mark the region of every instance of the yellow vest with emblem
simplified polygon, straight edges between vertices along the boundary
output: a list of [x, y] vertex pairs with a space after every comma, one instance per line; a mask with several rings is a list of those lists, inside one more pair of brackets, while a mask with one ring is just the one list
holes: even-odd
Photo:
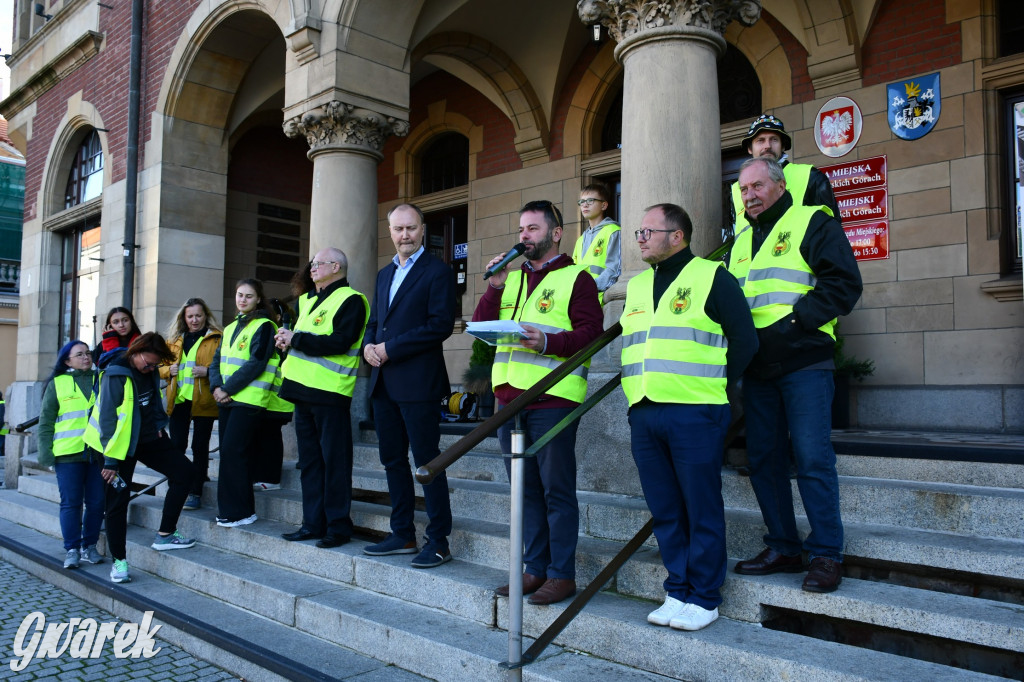
[[[792, 195], [795, 205], [802, 205], [808, 187], [811, 170], [813, 166], [809, 164], [801, 164], [787, 163], [783, 168], [787, 190]], [[737, 233], [748, 223], [743, 213], [745, 212], [738, 181], [733, 183], [731, 189], [736, 218], [735, 229]]]
[[[521, 270], [510, 272], [502, 296], [498, 320], [515, 319], [522, 324], [537, 328], [548, 334], [570, 331], [573, 327], [567, 310], [578, 274], [586, 269], [578, 265], [571, 265], [549, 272], [529, 296], [525, 297], [526, 281]], [[492, 367], [492, 387], [507, 383], [520, 390], [527, 390], [568, 358], [544, 355], [518, 345], [498, 345]], [[546, 394], [582, 403], [586, 395], [586, 381], [590, 360], [548, 390]], [[517, 299], [525, 298], [519, 301], [519, 306], [516, 310]]]
[[[729, 270], [738, 280], [745, 294], [756, 328], [765, 328], [789, 315], [797, 301], [815, 286], [815, 275], [800, 253], [800, 247], [812, 216], [819, 210], [831, 216], [831, 210], [825, 206], [809, 207], [795, 205], [783, 214], [766, 238], [757, 254], [751, 256], [753, 231], [749, 225], [737, 235], [730, 256]], [[836, 321], [835, 317], [818, 328], [835, 340], [834, 328]]]
[[126, 457], [131, 443], [134, 408], [134, 383], [130, 376], [125, 379], [123, 400], [116, 408], [117, 425], [114, 432], [108, 440], [105, 449], [101, 444], [99, 418], [102, 406], [102, 391], [97, 398], [90, 412], [89, 421], [84, 436], [85, 444], [109, 458], [123, 461]]
[[350, 296], [358, 296], [363, 300], [365, 311], [363, 327], [356, 342], [343, 354], [324, 356], [310, 356], [294, 348], [290, 349], [282, 368], [284, 378], [295, 381], [303, 385], [351, 397], [354, 391], [363, 335], [369, 312], [365, 296], [350, 287], [339, 287], [317, 306], [312, 305], [314, 298], [304, 303], [300, 297], [300, 311], [294, 331], [323, 335], [333, 334], [333, 317]]
[[[574, 248], [573, 259], [576, 265], [583, 266], [596, 280], [607, 269], [608, 245], [612, 234], [621, 230], [619, 225], [610, 223], [603, 226], [594, 237], [588, 246], [586, 253], [582, 253], [583, 240], [582, 235], [577, 241]], [[599, 292], [599, 302], [604, 303], [603, 292]]]
[[54, 456], [68, 455], [81, 453], [85, 446], [84, 438], [89, 419], [89, 411], [95, 402], [95, 393], [85, 397], [72, 375], [56, 375], [53, 380], [58, 404], [58, 415], [54, 424], [52, 450]]
[[[275, 332], [277, 327], [269, 318], [256, 318], [248, 321], [235, 339], [235, 331], [239, 324], [237, 320], [228, 325], [223, 332], [220, 360], [220, 373], [225, 382], [251, 358], [250, 344], [252, 339], [263, 325], [269, 324]], [[231, 396], [233, 401], [257, 407], [266, 407], [274, 394], [274, 382], [279, 363], [279, 357], [274, 350], [262, 373], [241, 390]]]
[[726, 360], [727, 340], [720, 325], [709, 318], [704, 310], [719, 264], [695, 257], [687, 264], [662, 296], [655, 311], [653, 298], [654, 270], [649, 269], [630, 279], [622, 318], [622, 386], [630, 406], [645, 398], [660, 403], [703, 404], [726, 404], [727, 365]]

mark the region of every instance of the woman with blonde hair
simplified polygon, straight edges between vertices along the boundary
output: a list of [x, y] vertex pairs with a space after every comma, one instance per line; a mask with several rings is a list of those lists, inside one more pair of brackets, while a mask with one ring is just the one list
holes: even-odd
[[172, 443], [183, 452], [187, 449], [190, 424], [192, 428], [192, 460], [196, 469], [196, 479], [186, 500], [183, 510], [200, 509], [203, 485], [207, 480], [211, 435], [214, 422], [218, 415], [218, 407], [209, 384], [209, 369], [221, 341], [222, 332], [208, 306], [202, 298], [189, 298], [179, 310], [167, 331], [168, 346], [175, 353], [175, 362], [160, 368], [160, 377], [166, 381], [166, 409], [170, 417], [169, 432]]

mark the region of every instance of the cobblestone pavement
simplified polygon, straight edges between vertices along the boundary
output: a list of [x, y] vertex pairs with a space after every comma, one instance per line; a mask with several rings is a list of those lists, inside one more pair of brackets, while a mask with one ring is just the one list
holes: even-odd
[[[118, 618], [6, 562], [0, 562], [0, 679], [10, 682], [50, 680], [64, 682], [71, 680], [106, 682], [136, 681], [210, 682], [239, 679], [227, 672], [156, 638], [154, 648], [160, 650], [150, 658], [116, 658], [113, 638], [105, 643], [97, 658], [74, 658], [71, 654], [75, 641], [57, 658], [34, 658], [20, 671], [12, 671], [12, 662], [21, 663], [22, 655], [16, 655], [15, 642], [18, 631], [26, 617], [33, 612], [41, 612], [45, 617], [46, 625], [68, 623], [73, 618], [93, 618], [97, 624], [116, 622], [121, 626]], [[31, 647], [31, 641], [35, 628], [31, 627], [21, 643], [22, 653]], [[68, 640], [66, 632], [60, 643]]]

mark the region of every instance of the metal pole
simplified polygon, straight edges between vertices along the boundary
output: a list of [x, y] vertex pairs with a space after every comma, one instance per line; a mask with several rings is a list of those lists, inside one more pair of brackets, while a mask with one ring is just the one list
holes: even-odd
[[522, 580], [523, 540], [524, 470], [525, 433], [521, 428], [520, 415], [516, 414], [515, 429], [511, 433], [511, 500], [509, 552], [509, 622], [508, 626], [509, 646], [509, 669], [507, 679], [511, 682], [521, 682], [523, 603]]
[[144, 0], [133, 0], [131, 20], [129, 75], [129, 96], [127, 134], [125, 197], [125, 219], [123, 249], [123, 268], [122, 305], [133, 311], [134, 294], [137, 204], [137, 193], [141, 104], [140, 86], [141, 78], [142, 31]]

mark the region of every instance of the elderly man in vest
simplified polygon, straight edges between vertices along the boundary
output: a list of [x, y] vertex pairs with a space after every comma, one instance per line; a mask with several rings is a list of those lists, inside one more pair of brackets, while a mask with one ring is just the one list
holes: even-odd
[[[499, 345], [492, 370], [492, 383], [497, 401], [506, 405], [603, 332], [603, 316], [593, 276], [558, 250], [563, 231], [561, 214], [550, 201], [532, 201], [520, 210], [519, 240], [528, 248], [523, 254], [527, 260], [520, 269], [509, 272], [507, 266], [494, 274], [474, 313], [473, 321], [517, 320], [528, 333], [519, 345]], [[576, 421], [525, 462], [524, 559], [523, 594], [532, 594], [529, 602], [538, 606], [562, 601], [575, 593], [575, 551], [578, 539], [579, 513], [576, 492]], [[586, 367], [580, 367], [520, 413], [527, 447], [542, 436], [584, 400], [586, 393]], [[508, 422], [497, 432], [503, 453], [510, 454], [512, 424]], [[504, 254], [489, 261], [488, 269], [499, 263]], [[498, 588], [497, 594], [508, 596], [507, 586]]]
[[[750, 478], [768, 531], [764, 538], [766, 549], [753, 559], [736, 564], [737, 573], [752, 575], [803, 571], [801, 551], [806, 551], [811, 564], [802, 589], [813, 592], [832, 592], [840, 585], [843, 538], [835, 455], [830, 441], [836, 317], [850, 313], [862, 292], [862, 281], [847, 237], [827, 208], [795, 205], [782, 169], [774, 159], [759, 157], [744, 162], [738, 177], [748, 225], [738, 234], [729, 258], [729, 269], [742, 285], [759, 337], [760, 346], [745, 375], [743, 385]], [[797, 482], [811, 530], [802, 543], [797, 531], [788, 470], [787, 422], [797, 467]]]
[[647, 617], [652, 624], [693, 631], [701, 629], [717, 619], [727, 562], [724, 507], [721, 491], [721, 459], [723, 442], [731, 415], [725, 388], [739, 379], [757, 348], [757, 335], [741, 289], [722, 264], [695, 257], [689, 247], [693, 226], [687, 212], [675, 204], [660, 204], [647, 209], [636, 237], [643, 260], [653, 266], [629, 280], [622, 318], [622, 387], [630, 406], [631, 444], [643, 491], [654, 520], [654, 531], [668, 576], [663, 585], [667, 594], [664, 604]]
[[318, 539], [316, 546], [324, 548], [336, 547], [349, 541], [354, 530], [350, 516], [353, 452], [350, 413], [362, 340], [369, 312], [366, 297], [347, 285], [347, 256], [337, 248], [325, 248], [317, 253], [310, 265], [315, 290], [301, 296], [298, 301], [299, 312], [294, 330], [279, 328], [275, 337], [277, 348], [289, 352], [282, 366], [281, 398], [293, 402], [303, 504], [303, 523], [298, 530], [282, 535], [288, 541]]
[[[787, 186], [795, 201], [805, 206], [827, 206], [836, 220], [840, 221], [839, 210], [831, 185], [826, 175], [814, 166], [807, 164], [798, 164], [790, 162], [786, 153], [792, 146], [792, 141], [781, 120], [770, 114], [763, 114], [754, 120], [742, 142], [745, 149], [753, 158], [770, 158], [776, 160], [783, 168]], [[736, 234], [746, 225], [743, 202], [740, 194], [739, 183], [735, 182], [731, 189], [733, 204], [733, 220]]]

